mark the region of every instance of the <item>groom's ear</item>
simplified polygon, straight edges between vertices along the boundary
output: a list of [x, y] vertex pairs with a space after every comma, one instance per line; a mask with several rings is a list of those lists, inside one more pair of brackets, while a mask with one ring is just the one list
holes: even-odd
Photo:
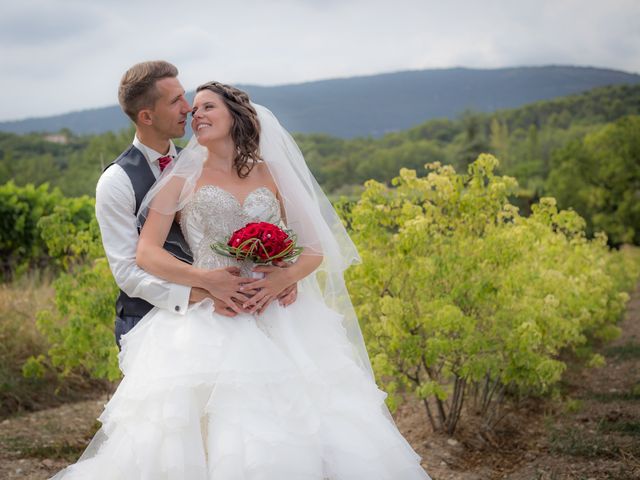
[[146, 109], [144, 109], [139, 111], [137, 118], [139, 123], [145, 125], [151, 125], [152, 123], [152, 118], [150, 110]]

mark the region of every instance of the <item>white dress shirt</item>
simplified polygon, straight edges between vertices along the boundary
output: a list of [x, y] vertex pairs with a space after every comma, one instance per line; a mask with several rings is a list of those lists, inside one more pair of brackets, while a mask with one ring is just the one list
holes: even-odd
[[[136, 203], [134, 190], [130, 179], [120, 165], [114, 164], [101, 175], [96, 188], [96, 215], [100, 228], [104, 249], [113, 275], [118, 286], [129, 296], [141, 298], [157, 307], [183, 314], [187, 311], [191, 287], [168, 282], [146, 272], [136, 264], [136, 250], [139, 237], [135, 212]], [[136, 135], [132, 144], [143, 153], [148, 162], [155, 177], [160, 175], [158, 158], [164, 155], [142, 144]], [[172, 157], [176, 156], [176, 146], [171, 141], [169, 153]]]

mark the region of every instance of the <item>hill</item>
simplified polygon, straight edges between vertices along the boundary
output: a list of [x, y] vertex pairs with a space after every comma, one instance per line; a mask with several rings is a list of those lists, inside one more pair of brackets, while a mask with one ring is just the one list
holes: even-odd
[[[612, 70], [587, 67], [554, 66], [478, 70], [463, 68], [411, 71], [266, 87], [251, 85], [237, 85], [249, 93], [254, 101], [270, 107], [290, 131], [301, 133], [322, 133], [344, 138], [363, 136], [378, 137], [386, 133], [406, 129], [428, 120], [438, 118], [457, 118], [463, 111], [491, 112], [496, 110], [514, 108], [533, 102], [561, 97], [582, 92], [601, 86], [640, 83], [640, 75]], [[67, 113], [62, 115], [5, 122], [0, 122], [0, 131], [16, 133], [41, 132], [55, 132], [66, 128], [79, 135], [119, 131], [130, 124], [118, 106], [107, 107]]]

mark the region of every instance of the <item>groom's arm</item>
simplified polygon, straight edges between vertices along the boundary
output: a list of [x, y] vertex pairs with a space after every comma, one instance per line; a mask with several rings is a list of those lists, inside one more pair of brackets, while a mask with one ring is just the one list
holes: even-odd
[[96, 215], [100, 228], [104, 249], [113, 275], [118, 286], [129, 296], [143, 299], [157, 307], [180, 313], [186, 312], [192, 287], [168, 282], [146, 272], [136, 264], [136, 251], [138, 240], [137, 220], [135, 214], [135, 194], [129, 178], [119, 165], [113, 165], [106, 170], [99, 179], [96, 189]]

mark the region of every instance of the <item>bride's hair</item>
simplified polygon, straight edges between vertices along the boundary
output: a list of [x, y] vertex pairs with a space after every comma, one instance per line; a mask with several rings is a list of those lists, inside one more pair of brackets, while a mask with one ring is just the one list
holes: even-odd
[[196, 93], [204, 90], [208, 90], [219, 95], [229, 110], [233, 120], [230, 133], [236, 148], [236, 155], [234, 159], [234, 165], [240, 178], [246, 178], [260, 158], [259, 152], [260, 130], [260, 125], [256, 111], [250, 102], [249, 96], [243, 91], [232, 86], [213, 81], [197, 86]]

